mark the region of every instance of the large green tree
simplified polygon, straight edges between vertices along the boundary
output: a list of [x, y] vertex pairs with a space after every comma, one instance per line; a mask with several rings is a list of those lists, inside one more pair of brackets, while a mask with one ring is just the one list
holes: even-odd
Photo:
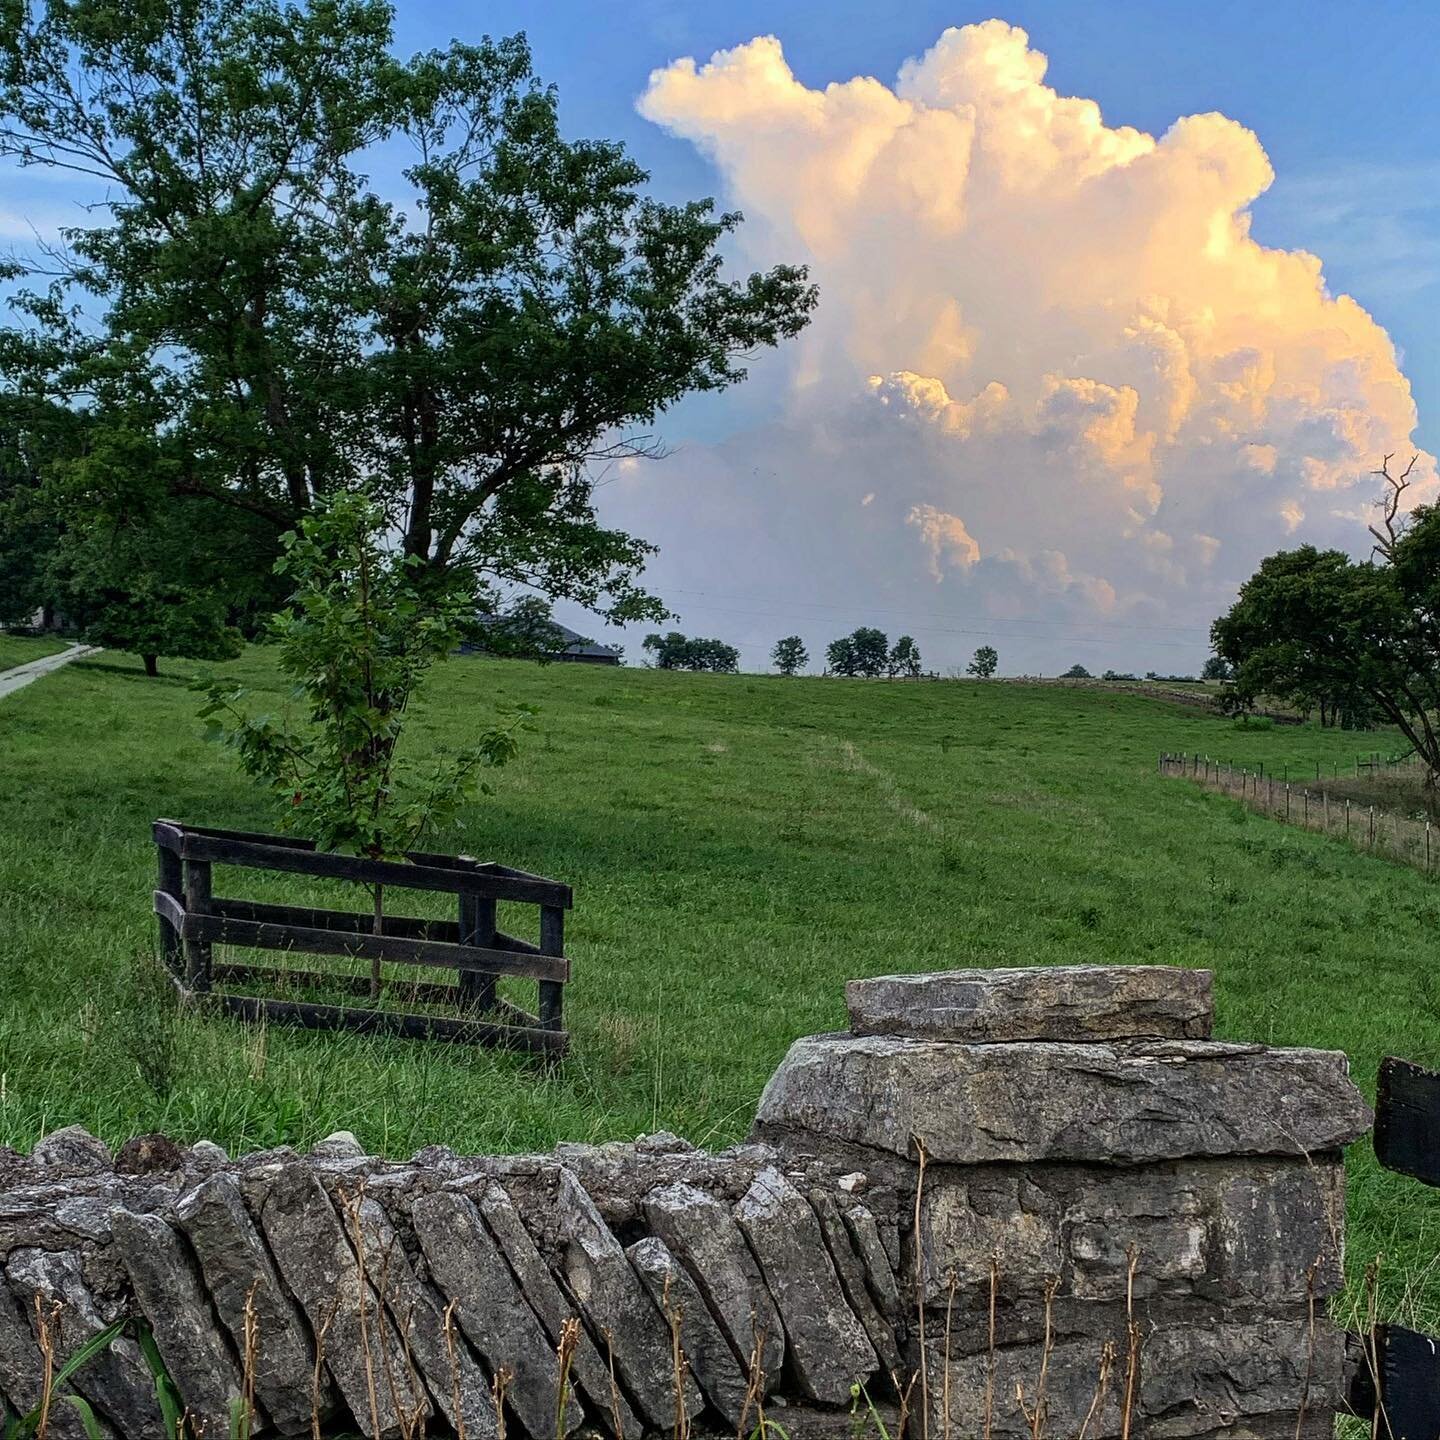
[[1234, 606], [1211, 627], [1215, 653], [1232, 668], [1232, 692], [1241, 705], [1270, 693], [1307, 708], [1320, 704], [1340, 718], [1380, 716], [1400, 729], [1429, 770], [1432, 785], [1440, 775], [1440, 507], [1422, 506], [1403, 516], [1400, 509], [1409, 474], [1393, 477], [1381, 470], [1389, 485], [1372, 555], [1361, 562], [1340, 551], [1304, 546], [1268, 557], [1241, 588]]
[[[402, 548], [434, 574], [470, 570], [478, 595], [494, 583], [520, 582], [624, 620], [664, 613], [637, 582], [649, 545], [600, 523], [591, 500], [595, 462], [650, 449], [649, 428], [680, 397], [742, 381], [747, 357], [798, 332], [815, 300], [803, 270], [789, 266], [730, 280], [716, 250], [740, 219], [703, 201], [669, 206], [644, 197], [645, 174], [617, 144], [563, 138], [555, 93], [535, 80], [524, 38], [461, 44], [402, 60], [391, 54], [391, 9], [377, 0], [173, 0], [163, 3], [0, 0], [0, 157], [93, 180], [98, 206], [22, 274], [18, 319], [0, 352], [2, 385], [88, 412], [95, 433], [145, 434], [157, 453], [140, 478], [154, 491], [139, 505], [132, 480], [117, 480], [112, 509], [163, 513], [162, 499], [197, 503], [267, 529], [272, 547], [323, 494], [364, 484]], [[367, 176], [403, 161], [382, 192]]]

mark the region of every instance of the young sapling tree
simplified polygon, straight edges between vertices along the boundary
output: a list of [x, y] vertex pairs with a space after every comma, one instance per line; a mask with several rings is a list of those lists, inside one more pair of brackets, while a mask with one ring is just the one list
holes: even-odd
[[[387, 522], [380, 506], [363, 494], [342, 492], [321, 502], [283, 541], [277, 568], [294, 583], [289, 605], [270, 622], [280, 670], [290, 681], [303, 718], [250, 713], [246, 691], [232, 680], [205, 677], [196, 683], [207, 697], [200, 713], [212, 735], [236, 749], [242, 770], [267, 786], [280, 810], [282, 828], [307, 835], [327, 850], [349, 850], [371, 859], [401, 859], [485, 787], [480, 770], [505, 763], [516, 754], [518, 732], [531, 726], [535, 707], [519, 705], [457, 753], [436, 755], [423, 768], [401, 747], [416, 696], [430, 667], [453, 650], [473, 619], [472, 585], [435, 577], [420, 557], [386, 547]], [[372, 886], [375, 933], [382, 933], [383, 885]], [[373, 961], [370, 997], [380, 994], [379, 961]]]

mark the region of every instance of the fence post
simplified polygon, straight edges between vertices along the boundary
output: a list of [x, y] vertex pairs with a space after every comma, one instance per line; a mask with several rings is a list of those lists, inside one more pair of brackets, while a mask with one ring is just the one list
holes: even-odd
[[[564, 909], [558, 906], [543, 905], [540, 916], [540, 950], [542, 954], [560, 956], [564, 954]], [[538, 1015], [541, 1028], [558, 1031], [563, 1028], [563, 983], [556, 981], [540, 981]]]
[[[184, 898], [187, 917], [205, 915], [210, 911], [212, 895], [212, 869], [210, 861], [189, 859], [184, 862]], [[187, 989], [195, 993], [205, 993], [211, 989], [212, 967], [212, 942], [187, 935], [183, 941]]]
[[1351, 824], [1351, 800], [1347, 798], [1345, 804], [1345, 836], [1348, 841], [1350, 836]]
[[[490, 949], [495, 947], [497, 923], [497, 900], [463, 893], [458, 896], [459, 939], [461, 944]], [[494, 1010], [497, 1002], [497, 976], [483, 972], [464, 970], [459, 972], [459, 1000], [464, 1008], [482, 1011]]]
[[1431, 823], [1428, 819], [1425, 823], [1425, 868], [1427, 876], [1431, 871]]
[[1367, 844], [1369, 849], [1373, 851], [1376, 837], [1375, 808], [1373, 804], [1368, 807], [1369, 812], [1368, 817], [1368, 833]]
[[1291, 792], [1290, 785], [1286, 782], [1285, 789], [1285, 818], [1288, 823], [1290, 817], [1290, 800]]
[[[158, 889], [169, 896], [183, 908], [184, 903], [183, 866], [180, 856], [164, 845], [157, 845], [158, 867]], [[160, 916], [159, 923], [161, 942], [161, 959], [173, 978], [179, 978], [180, 968], [181, 938], [179, 933], [166, 917]]]

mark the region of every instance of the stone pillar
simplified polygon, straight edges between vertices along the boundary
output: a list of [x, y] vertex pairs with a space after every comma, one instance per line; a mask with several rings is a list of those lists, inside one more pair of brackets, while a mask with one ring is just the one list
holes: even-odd
[[847, 992], [852, 1032], [798, 1040], [763, 1094], [753, 1138], [820, 1169], [857, 1172], [887, 1203], [903, 1237], [899, 1286], [910, 1307], [907, 1366], [921, 1372], [931, 1435], [1030, 1436], [1268, 1437], [1327, 1436], [1342, 1387], [1343, 1337], [1326, 1316], [1326, 1300], [1341, 1286], [1344, 1218], [1341, 1147], [1367, 1130], [1371, 1117], [1340, 1053], [1213, 1041], [1209, 973], [1151, 967], [1078, 967], [957, 972], [852, 981]]

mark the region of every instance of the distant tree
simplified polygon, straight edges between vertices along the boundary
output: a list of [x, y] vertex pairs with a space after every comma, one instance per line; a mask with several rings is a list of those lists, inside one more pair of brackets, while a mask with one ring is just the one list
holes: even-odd
[[988, 645], [977, 648], [971, 661], [967, 668], [967, 673], [977, 678], [988, 679], [994, 676], [998, 667], [998, 654], [994, 647]]
[[1134, 681], [1138, 678], [1133, 673], [1127, 672], [1120, 672], [1113, 669], [1107, 669], [1103, 673], [1101, 678], [1106, 681], [1115, 682], [1130, 681]]
[[921, 655], [914, 639], [907, 634], [898, 638], [887, 659], [887, 672], [892, 676], [902, 676], [908, 678], [917, 678], [921, 672]]
[[738, 668], [739, 653], [736, 648], [718, 640], [686, 636], [675, 630], [662, 635], [657, 633], [646, 635], [641, 647], [652, 655], [654, 668], [670, 670], [710, 671], [716, 673], [735, 673]]
[[801, 637], [792, 635], [777, 641], [771, 656], [772, 665], [783, 675], [792, 676], [809, 664], [809, 655]]
[[888, 638], [884, 632], [872, 627], [859, 627], [849, 635], [832, 642], [827, 648], [827, 663], [830, 670], [837, 675], [876, 678], [886, 673], [890, 655]]
[[1062, 678], [1080, 679], [1085, 678], [1091, 678], [1090, 673], [1083, 665], [1077, 663], [1073, 665], [1063, 674]]
[[1218, 655], [1212, 655], [1205, 662], [1201, 671], [1201, 680], [1216, 682], [1230, 680], [1232, 672], [1231, 668], [1227, 661]]

